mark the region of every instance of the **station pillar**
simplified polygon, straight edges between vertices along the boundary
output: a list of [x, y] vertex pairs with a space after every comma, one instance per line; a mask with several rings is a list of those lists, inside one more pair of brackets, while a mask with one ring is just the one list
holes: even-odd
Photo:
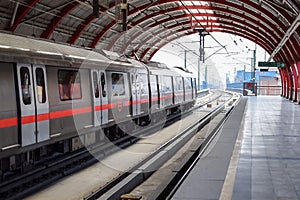
[[300, 80], [300, 61], [298, 61], [295, 65], [296, 68], [298, 73], [297, 75], [297, 79], [295, 79], [296, 84], [297, 82], [297, 87], [295, 89], [297, 93], [297, 102], [300, 103], [300, 87], [299, 89], [300, 82], [299, 84]]
[[298, 86], [298, 75], [297, 71], [296, 67], [297, 68], [296, 64], [292, 64], [291, 66], [292, 78], [293, 81], [291, 89], [292, 90], [291, 93], [290, 100], [293, 100], [291, 101], [296, 102], [298, 98], [297, 94]]

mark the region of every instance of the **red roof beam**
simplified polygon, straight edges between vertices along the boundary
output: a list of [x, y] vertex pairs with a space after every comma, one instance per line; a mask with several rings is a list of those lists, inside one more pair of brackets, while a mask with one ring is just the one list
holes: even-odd
[[83, 31], [87, 25], [91, 23], [95, 18], [94, 15], [90, 15], [86, 20], [85, 18], [85, 21], [78, 26], [75, 33], [72, 36], [69, 42], [70, 44], [74, 44], [76, 41], [80, 36]]
[[[97, 44], [106, 33], [109, 30], [117, 23], [114, 21], [113, 21], [106, 26], [104, 28], [94, 39], [90, 45], [91, 48], [95, 48]], [[149, 3], [133, 9], [128, 12], [128, 16], [129, 16], [138, 12], [140, 12], [145, 9], [149, 7], [150, 6], [154, 5], [153, 3]]]
[[[76, 29], [77, 30], [72, 36], [69, 42], [70, 44], [74, 44], [80, 36], [85, 28], [95, 19], [97, 19], [92, 15], [90, 15], [90, 16], [86, 18], [84, 22], [79, 25]], [[102, 6], [100, 7], [100, 11], [103, 12], [105, 12], [115, 6], [115, 2], [111, 2], [113, 3], [110, 3], [107, 9]]]
[[51, 35], [60, 22], [62, 21], [65, 16], [66, 16], [78, 6], [81, 5], [77, 2], [73, 2], [73, 3], [67, 5], [61, 10], [60, 14], [53, 18], [50, 25], [48, 27], [42, 34], [41, 37], [44, 38], [49, 39]]
[[[141, 61], [142, 59], [143, 61], [143, 59], [146, 55], [148, 52], [149, 51], [155, 47], [157, 43], [160, 43], [158, 42], [162, 40], [157, 39], [153, 42], [151, 42], [152, 44], [150, 48], [147, 48], [144, 50], [143, 51], [139, 57]], [[182, 28], [166, 35], [166, 37], [171, 36], [169, 35], [174, 35], [176, 33], [185, 32], [182, 34], [187, 34], [186, 31], [189, 30], [189, 26], [188, 28]], [[195, 30], [194, 29], [193, 34], [198, 32]], [[169, 41], [171, 40], [165, 39], [169, 42], [165, 42], [167, 43], [171, 42]]]
[[[258, 40], [253, 38], [248, 35], [245, 35], [241, 33], [236, 32], [232, 30], [228, 30], [224, 29], [225, 30], [214, 30], [214, 32], [222, 32], [231, 34], [238, 35], [242, 37], [246, 38], [252, 41], [255, 41], [261, 46], [269, 52], [271, 52], [270, 48], [268, 51], [268, 48], [264, 42], [262, 41], [258, 41]], [[162, 44], [157, 47], [159, 48], [154, 49], [154, 50], [149, 56], [149, 60], [151, 60], [156, 53], [164, 46], [168, 43], [162, 43]], [[182, 34], [180, 36], [172, 38], [172, 39], [169, 40], [172, 41], [173, 41], [179, 38], [187, 35], [187, 34]], [[196, 33], [188, 33], [188, 36], [189, 35], [194, 34]]]
[[[156, 27], [157, 26], [164, 23], [169, 21], [172, 20], [172, 21], [178, 19], [183, 18], [188, 16], [187, 14], [183, 14], [183, 15], [174, 16], [173, 18], [167, 18], [160, 21], [153, 23], [155, 24], [150, 24], [147, 30], [149, 30]], [[140, 30], [136, 31], [134, 35], [128, 40], [124, 46], [123, 52], [124, 51], [125, 51], [131, 43], [135, 40], [140, 36], [141, 36], [142, 31], [138, 31]], [[114, 41], [109, 45], [113, 46], [116, 41]]]
[[[167, 31], [171, 31], [170, 34], [174, 34], [174, 31], [176, 34], [177, 30], [175, 28], [179, 29], [179, 28], [183, 29], [182, 26], [178, 26], [178, 24], [174, 24], [168, 27], [165, 28], [167, 29], [160, 29], [159, 31], [152, 33], [155, 35], [159, 37], [160, 38], [166, 37], [164, 34], [164, 36], [160, 36], [160, 34], [164, 33], [165, 35]], [[147, 35], [149, 36], [143, 37], [143, 41], [142, 39], [139, 44], [135, 47], [132, 48], [136, 49], [140, 49], [147, 41], [151, 41], [151, 37], [153, 40], [153, 36], [151, 35]], [[186, 30], [190, 30], [190, 27], [185, 27], [184, 29]], [[186, 24], [189, 24], [189, 22], [186, 22]], [[158, 38], [156, 37], [155, 37], [156, 39]], [[168, 33], [167, 37], [168, 35], [169, 35]]]
[[18, 26], [22, 21], [24, 18], [28, 13], [36, 4], [37, 2], [38, 4], [39, 0], [33, 0], [29, 1], [29, 2], [27, 6], [23, 5], [20, 5], [18, 8], [16, 15], [16, 17], [13, 23], [8, 29], [11, 31], [15, 31]]
[[[231, 26], [234, 27], [238, 27], [242, 29], [245, 29], [245, 27], [234, 23], [233, 22], [229, 22], [217, 20], [215, 21], [218, 22], [221, 24], [233, 25]], [[251, 28], [252, 30], [252, 32], [258, 31], [260, 34], [258, 35], [262, 38], [265, 38], [263, 37], [265, 33], [262, 31], [258, 29], [254, 26], [250, 24], [245, 24], [246, 26]], [[277, 42], [272, 37], [268, 37], [266, 41], [267, 42], [270, 44], [276, 44]], [[140, 46], [143, 44], [145, 44], [146, 39], [148, 42], [149, 38], [147, 37], [146, 36], [145, 40], [141, 41], [141, 45], [140, 44], [138, 48], [142, 47]], [[237, 20], [240, 21], [242, 22], [242, 20]]]
[[[258, 37], [256, 32], [252, 31], [250, 34], [248, 30], [244, 30], [242, 31], [236, 28], [226, 27], [221, 27], [224, 29], [222, 30], [217, 29], [219, 30], [217, 31], [224, 32], [224, 30], [227, 30], [234, 29], [230, 32], [237, 35], [240, 35], [249, 39], [252, 41], [256, 42], [263, 47], [270, 53], [273, 47], [274, 46], [270, 46], [270, 43], [267, 43], [262, 39]], [[155, 46], [161, 41], [156, 40], [156, 42], [152, 42], [153, 46]], [[163, 45], [159, 45], [159, 47], [166, 45], [169, 42], [162, 42]], [[151, 59], [152, 58], [154, 54], [152, 52], [150, 55]], [[147, 52], [143, 52], [142, 55], [146, 55], [146, 54], [149, 50]], [[252, 37], [248, 36], [246, 35], [252, 35]], [[214, 30], [212, 31], [216, 31], [218, 30]], [[169, 39], [168, 41], [170, 41]]]
[[[225, 27], [236, 27], [240, 29], [246, 29], [246, 30], [248, 29], [240, 25], [237, 25], [231, 22], [222, 22], [222, 24], [220, 25], [214, 25], [216, 24], [208, 25], [208, 26], [213, 28], [215, 30], [217, 28], [224, 28], [224, 25], [228, 25]], [[137, 49], [141, 48], [142, 45], [146, 43], [146, 41], [148, 41], [151, 39], [149, 38], [143, 38], [145, 39], [141, 41], [139, 47], [138, 45]], [[267, 42], [269, 44], [274, 44], [274, 42], [268, 38], [265, 42]], [[255, 28], [256, 27], [251, 27], [254, 28], [250, 31], [253, 33], [256, 31]], [[263, 35], [263, 32], [259, 31], [258, 30], [259, 35]], [[209, 29], [208, 31], [210, 31]], [[158, 35], [157, 33], [156, 35]]]
[[[256, 22], [253, 18], [251, 18], [245, 15], [244, 16], [238, 12], [234, 11], [231, 11], [236, 15], [240, 17], [238, 18], [243, 18], [248, 19], [244, 21], [228, 16], [226, 16], [227, 18], [238, 21], [241, 23], [248, 21], [254, 23], [252, 24], [258, 23], [258, 19]], [[274, 31], [275, 30], [271, 29], [272, 24], [268, 24], [270, 25], [270, 27], [266, 27], [262, 24], [261, 23], [261, 28], [265, 30], [267, 34], [268, 33], [269, 33], [273, 35], [273, 37], [279, 38], [275, 36]], [[146, 20], [150, 19], [155, 16], [165, 12], [165, 11], [160, 11], [155, 13], [154, 13], [143, 18], [138, 21], [142, 22]], [[203, 13], [195, 13], [194, 16], [205, 16], [208, 14]], [[177, 7], [176, 9], [174, 8], [167, 10], [167, 11], [181, 9], [185, 9], [184, 7], [180, 7], [180, 8]], [[221, 11], [226, 12], [227, 10], [223, 8], [218, 8], [218, 11]], [[217, 14], [209, 14], [211, 16], [218, 17], [221, 15]], [[137, 22], [135, 22], [134, 25], [137, 25]], [[272, 41], [276, 43], [277, 41], [278, 40], [274, 41]], [[224, 17], [224, 15], [221, 16]], [[280, 34], [279, 32], [278, 34]], [[256, 27], [255, 28], [256, 30]]]

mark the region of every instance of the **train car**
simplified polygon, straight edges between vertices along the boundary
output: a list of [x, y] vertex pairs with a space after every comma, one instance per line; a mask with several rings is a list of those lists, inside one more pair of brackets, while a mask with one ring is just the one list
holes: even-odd
[[[197, 97], [197, 91], [196, 76], [192, 73], [180, 67], [174, 67], [173, 70], [177, 72], [178, 76], [176, 77], [175, 78], [174, 84], [177, 85], [177, 93], [176, 95], [177, 99], [177, 103], [182, 104], [180, 105], [184, 107], [183, 109], [185, 110], [190, 108], [193, 107], [194, 104]], [[182, 94], [182, 89], [180, 88], [183, 88], [183, 98], [180, 98]], [[182, 84], [181, 82], [182, 80]]]
[[[87, 143], [94, 143], [96, 137], [94, 120], [91, 94], [90, 73], [91, 67], [98, 69], [101, 65], [105, 66], [111, 61], [97, 53], [62, 45], [16, 36], [1, 33], [0, 56], [0, 76], [1, 80], [0, 91], [1, 100], [0, 109], [0, 139], [1, 179], [6, 179], [7, 174], [10, 174], [27, 171], [33, 168], [36, 162], [44, 158], [57, 154], [62, 154], [83, 147], [82, 141], [87, 141]], [[85, 135], [80, 136], [81, 140], [78, 135], [78, 131], [90, 129]], [[89, 57], [93, 59], [84, 59]]]
[[107, 56], [95, 51], [18, 36], [0, 33], [0, 95], [1, 99], [0, 110], [0, 174], [1, 180], [6, 180], [13, 174], [23, 173], [33, 169], [36, 164], [59, 155], [63, 155], [94, 144], [105, 143], [108, 139], [113, 140], [134, 132], [135, 128], [155, 121], [155, 113], [163, 111], [168, 115], [192, 107], [196, 97], [196, 88], [192, 74], [183, 71], [160, 66], [152, 66], [130, 59], [112, 59]]
[[[188, 109], [194, 106], [195, 100], [197, 96], [196, 77], [191, 73], [181, 68], [173, 67], [175, 68], [168, 68], [165, 64], [156, 62], [149, 62], [147, 63], [149, 70], [152, 100], [153, 106], [151, 111], [155, 113], [156, 109], [159, 111], [163, 109], [167, 112], [167, 116], [175, 112], [180, 112]], [[157, 85], [157, 88], [154, 86]]]

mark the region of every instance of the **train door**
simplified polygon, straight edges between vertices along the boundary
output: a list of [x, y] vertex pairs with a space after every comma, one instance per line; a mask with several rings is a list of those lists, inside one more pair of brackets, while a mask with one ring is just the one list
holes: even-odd
[[177, 76], [173, 79], [174, 89], [174, 102], [175, 104], [179, 104], [184, 101], [183, 98], [184, 97], [183, 92], [183, 78], [179, 76]]
[[191, 99], [193, 98], [192, 94], [193, 90], [192, 92], [192, 83], [191, 78], [185, 78], [184, 81], [185, 97], [185, 101], [193, 100]]
[[101, 101], [100, 97], [99, 82], [99, 74], [97, 70], [91, 70], [92, 87], [93, 91], [92, 95], [93, 103], [93, 122], [95, 127], [100, 125], [101, 123]]
[[162, 87], [163, 93], [162, 91], [163, 97], [163, 106], [165, 107], [169, 106], [173, 104], [173, 92], [172, 77], [170, 76], [162, 76], [162, 83], [163, 89]]
[[197, 89], [196, 78], [193, 78], [193, 82], [194, 94], [194, 99], [198, 98], [197, 97]]
[[111, 86], [110, 97], [111, 108], [111, 112], [109, 112], [109, 120], [113, 120], [117, 123], [123, 122], [125, 120], [131, 116], [130, 113], [131, 103], [130, 98], [131, 94], [129, 88], [129, 81], [130, 79], [129, 74], [122, 72], [108, 72], [108, 77], [111, 78], [107, 80], [112, 81], [107, 84]]
[[101, 105], [102, 105], [101, 114], [101, 120], [102, 124], [107, 124], [108, 122], [108, 108], [109, 110], [108, 101], [107, 86], [107, 82], [106, 75], [105, 71], [100, 71], [99, 83], [100, 83]]
[[93, 115], [94, 121], [94, 126], [98, 126], [102, 124], [107, 124], [108, 122], [108, 101], [106, 92], [107, 90], [105, 71], [91, 70], [92, 83], [93, 93], [93, 109], [94, 117]]
[[165, 107], [164, 104], [165, 106], [165, 100], [164, 102], [165, 98], [164, 85], [163, 80], [163, 76], [158, 76], [159, 92], [159, 98], [160, 102], [159, 100], [160, 107], [161, 109]]
[[138, 113], [141, 114], [145, 114], [149, 113], [149, 88], [148, 75], [143, 73], [142, 73], [138, 75], [138, 80], [137, 82], [139, 90], [139, 96]]
[[151, 96], [151, 102], [150, 100], [151, 106], [151, 111], [154, 112], [159, 109], [159, 92], [158, 88], [157, 75], [150, 75], [150, 80]]
[[136, 80], [137, 82], [137, 75], [135, 73], [131, 73], [130, 75], [131, 85], [131, 99], [132, 97], [131, 112], [132, 116], [136, 116], [138, 113], [137, 109], [138, 95], [138, 90]]
[[47, 90], [47, 84], [45, 66], [39, 65], [22, 64], [18, 64], [17, 67], [18, 85], [20, 100], [20, 109], [19, 116], [21, 124], [20, 129], [21, 138], [21, 142], [22, 146], [25, 146], [39, 142], [41, 142], [49, 139], [49, 106]]
[[141, 99], [143, 83], [141, 80], [141, 75], [139, 74], [133, 74], [132, 72], [131, 76], [131, 80], [132, 98], [132, 116], [140, 115], [141, 113]]

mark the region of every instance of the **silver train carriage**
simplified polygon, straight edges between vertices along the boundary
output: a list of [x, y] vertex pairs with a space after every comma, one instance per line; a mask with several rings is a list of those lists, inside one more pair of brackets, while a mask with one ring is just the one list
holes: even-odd
[[138, 127], [160, 120], [161, 112], [167, 115], [189, 109], [193, 106], [196, 96], [196, 78], [191, 74], [179, 69], [170, 69], [158, 63], [150, 63], [146, 64], [130, 59], [112, 59], [98, 52], [24, 37], [0, 33], [0, 163], [0, 180], [5, 180], [7, 174], [17, 171], [25, 172], [34, 168], [34, 164], [46, 157], [71, 152], [86, 146], [101, 142], [105, 142], [108, 138], [112, 140], [123, 136], [126, 131], [132, 131], [134, 125]]

